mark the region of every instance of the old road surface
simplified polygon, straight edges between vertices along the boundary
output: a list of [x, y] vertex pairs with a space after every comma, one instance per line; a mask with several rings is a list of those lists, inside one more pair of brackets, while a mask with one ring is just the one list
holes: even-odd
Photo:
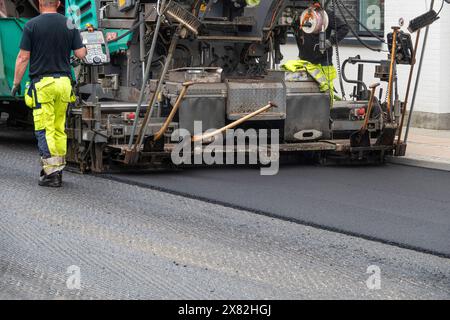
[[378, 299], [450, 299], [450, 293], [450, 202], [450, 175], [443, 172], [396, 166], [344, 168], [334, 167], [299, 166], [282, 167], [278, 176], [261, 178], [257, 169], [222, 168], [185, 170], [160, 174], [95, 176], [64, 173], [65, 185], [60, 189], [39, 188], [36, 181], [39, 169], [36, 147], [31, 133], [0, 128], [0, 298], [9, 299], [169, 299], [331, 299], [335, 298]]

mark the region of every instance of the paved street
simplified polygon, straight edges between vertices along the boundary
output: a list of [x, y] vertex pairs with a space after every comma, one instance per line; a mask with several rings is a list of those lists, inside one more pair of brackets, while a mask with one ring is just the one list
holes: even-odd
[[[283, 168], [279, 176], [263, 182], [247, 168], [236, 171], [222, 169], [192, 170], [141, 177], [145, 182], [125, 183], [102, 177], [65, 173], [65, 187], [59, 190], [40, 188], [36, 182], [39, 165], [31, 134], [0, 130], [0, 201], [2, 208], [0, 220], [0, 298], [13, 299], [116, 299], [120, 298], [147, 299], [352, 299], [450, 299], [450, 262], [444, 256], [448, 247], [449, 199], [445, 195], [450, 183], [449, 176], [441, 172], [394, 166], [375, 168], [323, 168], [319, 167]], [[381, 290], [370, 290], [366, 284], [368, 267], [374, 265], [381, 269]], [[66, 284], [71, 265], [80, 269], [81, 289], [69, 289]], [[275, 215], [301, 213], [301, 220], [315, 227], [258, 214], [254, 210]], [[283, 180], [295, 173], [301, 175], [300, 185], [295, 187], [289, 178], [283, 186]], [[406, 230], [415, 230], [418, 234], [400, 237]], [[370, 215], [374, 228], [364, 225]], [[298, 211], [289, 210], [296, 198]], [[211, 196], [218, 189], [225, 191], [215, 197]], [[386, 200], [385, 193], [392, 196], [391, 204]], [[390, 239], [396, 229], [399, 234], [396, 239]], [[171, 193], [154, 190], [155, 188], [168, 189]], [[200, 195], [211, 202], [194, 199]], [[400, 177], [402, 182], [399, 189], [395, 183]], [[186, 197], [172, 193], [191, 193]], [[380, 204], [380, 210], [373, 210], [376, 203]], [[436, 251], [432, 255], [421, 251]], [[355, 175], [348, 181], [349, 173]]]
[[128, 174], [112, 175], [113, 179], [164, 190], [226, 205], [325, 228], [365, 237], [450, 257], [450, 200], [447, 193], [450, 188], [450, 173], [426, 169], [395, 165], [389, 165], [378, 167], [319, 167], [302, 165], [283, 167], [277, 176], [261, 176], [258, 169], [232, 168], [202, 168], [185, 170], [181, 172], [145, 175], [139, 174]]

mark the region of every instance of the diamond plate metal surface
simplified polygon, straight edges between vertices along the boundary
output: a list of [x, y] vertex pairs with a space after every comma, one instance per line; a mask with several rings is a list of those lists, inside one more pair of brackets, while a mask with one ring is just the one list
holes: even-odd
[[228, 89], [227, 110], [227, 114], [230, 119], [237, 114], [241, 115], [253, 112], [268, 104], [269, 100], [273, 102], [279, 107], [273, 109], [267, 114], [261, 117], [266, 120], [272, 120], [284, 119], [286, 116], [286, 90], [285, 85], [281, 82], [265, 82], [252, 80], [251, 82], [241, 81], [228, 81], [227, 84]]

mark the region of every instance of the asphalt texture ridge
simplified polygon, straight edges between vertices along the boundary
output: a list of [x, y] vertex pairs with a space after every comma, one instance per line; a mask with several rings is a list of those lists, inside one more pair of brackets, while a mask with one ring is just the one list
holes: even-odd
[[[450, 299], [450, 259], [300, 224], [216, 204], [89, 175], [64, 173], [64, 187], [60, 189], [40, 188], [37, 184], [39, 161], [32, 135], [3, 132], [0, 127], [0, 202], [2, 206], [0, 221], [0, 299], [310, 299]], [[222, 172], [208, 169], [140, 176], [163, 189], [162, 178], [174, 189], [179, 180], [193, 191], [210, 198], [205, 188], [212, 193], [219, 187], [231, 191], [226, 195], [252, 202], [256, 199], [247, 188], [257, 182], [259, 192], [265, 197], [273, 186], [262, 184], [260, 178], [246, 175], [246, 170]], [[338, 179], [341, 169], [333, 168], [327, 169], [308, 167], [302, 169], [304, 185], [308, 185], [309, 193], [300, 187], [290, 201], [309, 201], [308, 210], [295, 210], [303, 214], [310, 212], [319, 219], [324, 208], [314, 199], [318, 186], [308, 180], [320, 181], [320, 199], [336, 186], [328, 179]], [[273, 204], [263, 203], [268, 212], [291, 214], [288, 207], [279, 207], [279, 202], [288, 200], [283, 192], [292, 186], [288, 179], [284, 188], [276, 178], [273, 182], [279, 190], [272, 199]], [[374, 266], [381, 270], [381, 287], [373, 288], [368, 287], [369, 269]], [[431, 187], [408, 210], [426, 200], [435, 203], [443, 193], [433, 195]], [[80, 288], [69, 287], [70, 271], [78, 267], [81, 277]], [[435, 223], [442, 223], [439, 209], [449, 200], [444, 198], [427, 217]], [[347, 185], [347, 189], [335, 191], [336, 197], [360, 187], [341, 179], [338, 186]], [[444, 185], [440, 178], [420, 170], [425, 180], [432, 179]], [[401, 198], [394, 210], [408, 217], [401, 209], [403, 203]], [[396, 194], [397, 198], [405, 197], [416, 190]], [[375, 181], [380, 172], [376, 169], [369, 177]], [[299, 178], [291, 171], [282, 169], [281, 175], [287, 174]], [[377, 183], [372, 181], [371, 193], [379, 189]], [[345, 219], [337, 219], [350, 225], [349, 217], [341, 213]], [[397, 185], [383, 190], [391, 194]], [[368, 197], [360, 200], [373, 204]], [[337, 172], [331, 178], [328, 170]], [[425, 225], [425, 231], [435, 226]], [[244, 207], [249, 203], [236, 203]]]

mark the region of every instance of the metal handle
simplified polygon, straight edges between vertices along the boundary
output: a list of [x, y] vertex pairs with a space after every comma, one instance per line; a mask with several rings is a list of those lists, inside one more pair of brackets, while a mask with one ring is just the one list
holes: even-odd
[[368, 128], [368, 125], [370, 118], [372, 112], [376, 89], [380, 84], [381, 83], [375, 83], [370, 86], [371, 92], [369, 103], [367, 110], [365, 119], [364, 124], [362, 129], [365, 130], [369, 129]]
[[185, 82], [184, 84], [183, 82], [183, 87], [171, 111], [171, 112], [165, 121], [163, 125], [160, 130], [156, 133], [154, 137], [154, 141], [158, 140], [163, 136], [167, 129], [170, 123], [173, 119], [181, 104], [181, 103], [185, 96], [189, 87], [190, 86], [194, 84], [194, 82]]
[[214, 131], [210, 133], [198, 136], [194, 136], [192, 139], [192, 142], [196, 142], [206, 140], [216, 136], [217, 135], [229, 129], [231, 129], [252, 118], [266, 111], [271, 108], [275, 107], [276, 109], [277, 105], [270, 101], [267, 105], [241, 118], [235, 121], [220, 129]]
[[393, 27], [393, 34], [392, 45], [391, 56], [390, 71], [389, 75], [388, 92], [387, 110], [388, 112], [389, 121], [392, 121], [392, 111], [391, 113], [392, 106], [393, 84], [394, 73], [394, 69], [396, 61], [397, 41], [397, 34], [400, 28], [396, 27]]

